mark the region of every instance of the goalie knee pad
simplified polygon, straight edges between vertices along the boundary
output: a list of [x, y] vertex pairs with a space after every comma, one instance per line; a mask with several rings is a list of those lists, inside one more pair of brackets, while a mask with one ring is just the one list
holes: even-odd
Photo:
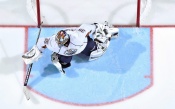
[[51, 60], [52, 62], [55, 61], [59, 61], [59, 54], [54, 52], [51, 56]]
[[34, 45], [31, 50], [25, 53], [22, 57], [22, 58], [26, 64], [30, 64], [38, 60], [42, 55], [42, 54], [36, 45]]

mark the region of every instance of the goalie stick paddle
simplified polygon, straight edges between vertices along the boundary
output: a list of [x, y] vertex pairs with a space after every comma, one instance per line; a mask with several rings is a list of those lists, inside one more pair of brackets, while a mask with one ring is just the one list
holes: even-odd
[[[27, 70], [26, 77], [24, 83], [23, 91], [25, 95], [27, 100], [31, 99], [30, 98], [29, 91], [28, 93], [27, 85], [29, 78], [30, 74], [33, 64], [34, 63], [30, 64]], [[41, 24], [39, 28], [39, 31], [35, 45], [36, 43], [37, 45], [38, 40], [40, 36], [42, 26], [43, 22], [41, 22]]]

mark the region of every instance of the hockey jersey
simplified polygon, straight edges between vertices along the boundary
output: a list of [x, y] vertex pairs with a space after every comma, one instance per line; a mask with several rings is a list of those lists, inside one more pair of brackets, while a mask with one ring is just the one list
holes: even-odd
[[55, 38], [56, 35], [54, 35], [50, 37], [43, 38], [39, 38], [37, 45], [38, 47], [41, 51], [43, 50], [42, 46], [46, 45], [48, 49], [61, 55], [68, 56], [70, 56], [78, 54], [82, 52], [85, 48], [87, 44], [87, 39], [86, 35], [90, 32], [95, 30], [95, 26], [94, 25], [86, 24], [82, 24], [80, 27], [76, 28], [71, 28], [65, 29], [66, 33], [68, 34], [70, 39], [69, 42], [68, 46], [61, 46], [61, 47], [56, 43]]

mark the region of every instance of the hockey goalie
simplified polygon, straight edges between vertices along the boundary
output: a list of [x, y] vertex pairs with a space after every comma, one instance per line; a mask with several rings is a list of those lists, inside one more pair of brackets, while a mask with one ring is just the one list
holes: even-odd
[[63, 69], [71, 66], [71, 62], [73, 54], [74, 55], [76, 55], [81, 53], [87, 56], [89, 56], [89, 61], [95, 60], [102, 56], [106, 51], [109, 45], [110, 41], [110, 39], [114, 37], [118, 37], [118, 35], [119, 29], [112, 26], [107, 23], [109, 22], [105, 22], [104, 24], [99, 23], [87, 24], [83, 24], [79, 27], [75, 28], [67, 28], [63, 30], [57, 31], [59, 32], [50, 37], [43, 38], [39, 38], [38, 42], [37, 44], [33, 46], [33, 48], [22, 56], [23, 59], [26, 64], [30, 64], [36, 61], [41, 57], [42, 57], [42, 51], [47, 48], [51, 51], [53, 52], [51, 56], [51, 60], [53, 64], [54, 65], [55, 65], [60, 72], [64, 74], [65, 73]]

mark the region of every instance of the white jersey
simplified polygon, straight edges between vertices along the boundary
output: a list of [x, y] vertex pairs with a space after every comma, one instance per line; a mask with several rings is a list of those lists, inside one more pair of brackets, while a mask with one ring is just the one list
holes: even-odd
[[52, 37], [43, 38], [39, 38], [37, 45], [40, 50], [42, 51], [42, 46], [46, 45], [48, 49], [61, 55], [68, 56], [70, 56], [78, 54], [82, 52], [85, 48], [87, 44], [87, 39], [86, 34], [87, 36], [88, 32], [93, 31], [95, 30], [95, 26], [93, 25], [86, 24], [82, 24], [80, 27], [76, 28], [65, 29], [66, 33], [69, 35], [70, 39], [70, 44], [69, 42], [68, 46], [63, 46], [59, 47], [55, 40], [55, 35], [51, 36]]

